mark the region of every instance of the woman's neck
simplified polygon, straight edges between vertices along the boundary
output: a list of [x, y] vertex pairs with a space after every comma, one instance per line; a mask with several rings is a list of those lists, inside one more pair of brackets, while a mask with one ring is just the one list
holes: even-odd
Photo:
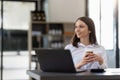
[[80, 39], [80, 42], [85, 45], [86, 45], [86, 46], [91, 44], [89, 40], [90, 39]]

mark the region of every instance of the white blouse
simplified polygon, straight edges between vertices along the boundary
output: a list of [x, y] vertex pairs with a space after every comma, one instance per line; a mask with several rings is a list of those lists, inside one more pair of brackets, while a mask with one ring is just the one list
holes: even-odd
[[[65, 49], [69, 49], [72, 55], [73, 61], [75, 66], [77, 64], [82, 60], [86, 53], [86, 51], [90, 50], [94, 51], [92, 52], [102, 57], [103, 59], [103, 64], [101, 65], [97, 62], [92, 63], [94, 62], [92, 62], [87, 64], [80, 68], [83, 69], [96, 68], [99, 66], [99, 68], [104, 68], [102, 69], [107, 68], [108, 64], [107, 66], [107, 55], [105, 50], [103, 46], [99, 45], [95, 45], [95, 44], [85, 46], [84, 44], [80, 43], [78, 43], [78, 48], [73, 46], [74, 45], [70, 44], [66, 45]], [[91, 65], [93, 66], [90, 66]]]

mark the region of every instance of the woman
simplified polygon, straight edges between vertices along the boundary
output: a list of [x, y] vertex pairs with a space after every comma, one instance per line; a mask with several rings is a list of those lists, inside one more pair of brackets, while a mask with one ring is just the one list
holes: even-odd
[[71, 52], [73, 58], [74, 64], [77, 70], [78, 69], [89, 69], [104, 68], [102, 69], [107, 68], [107, 58], [106, 53], [104, 47], [98, 44], [97, 41], [95, 31], [95, 26], [93, 20], [88, 17], [81, 17], [77, 19], [74, 25], [75, 26], [74, 30], [74, 34], [70, 44], [66, 45], [65, 49], [69, 49]]

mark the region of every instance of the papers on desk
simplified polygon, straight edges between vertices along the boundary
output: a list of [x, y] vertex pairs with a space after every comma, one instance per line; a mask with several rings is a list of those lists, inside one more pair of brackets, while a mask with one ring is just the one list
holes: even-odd
[[109, 74], [111, 73], [115, 75], [120, 75], [120, 68], [109, 68], [104, 70]]

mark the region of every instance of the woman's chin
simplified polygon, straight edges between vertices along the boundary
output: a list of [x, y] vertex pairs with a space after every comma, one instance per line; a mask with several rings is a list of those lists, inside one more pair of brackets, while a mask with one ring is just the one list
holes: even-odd
[[79, 38], [82, 36], [77, 36]]

